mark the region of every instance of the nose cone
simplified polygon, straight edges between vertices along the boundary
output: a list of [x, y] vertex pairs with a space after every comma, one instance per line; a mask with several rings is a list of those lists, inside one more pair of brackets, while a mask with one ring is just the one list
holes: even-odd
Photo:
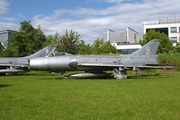
[[48, 68], [48, 60], [45, 58], [37, 58], [33, 59], [30, 59], [30, 69], [33, 70], [47, 70]]

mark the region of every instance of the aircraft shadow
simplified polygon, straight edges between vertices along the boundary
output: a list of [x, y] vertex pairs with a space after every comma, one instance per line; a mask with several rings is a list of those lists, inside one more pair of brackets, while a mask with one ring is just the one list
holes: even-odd
[[[64, 78], [60, 75], [52, 79], [52, 77], [44, 78], [40, 80], [118, 80], [114, 78], [113, 75], [105, 76], [107, 77], [97, 78], [72, 78], [71, 75], [73, 74], [67, 74], [69, 75], [64, 75]], [[158, 73], [156, 74], [150, 74], [136, 75], [128, 75], [126, 79], [146, 79], [150, 77], [157, 76], [165, 78], [163, 77], [165, 76], [159, 76], [162, 75]], [[27, 74], [17, 74], [20, 76], [42, 76], [40, 75], [45, 76], [52, 76], [48, 74], [43, 74], [39, 73], [41, 74], [36, 73], [34, 74], [31, 73]], [[1, 86], [0, 84], [0, 87], [3, 87], [3, 83]], [[4, 85], [4, 87], [8, 86], [9, 85]]]
[[[68, 75], [69, 76], [66, 76], [63, 78], [60, 76], [56, 78], [53, 79], [53, 80], [118, 80], [116, 79], [111, 75], [107, 77], [97, 78], [72, 78], [72, 77]], [[128, 75], [126, 79], [144, 79], [155, 76], [164, 77], [159, 75], [161, 74], [146, 74], [148, 75], [145, 74], [143, 75], [136, 75], [138, 76], [132, 75]], [[45, 78], [45, 80], [52, 80], [52, 79], [53, 78]]]
[[12, 86], [13, 85], [7, 84], [0, 84], [0, 88]]
[[127, 79], [143, 79], [149, 77], [158, 76], [162, 75], [158, 73], [159, 74], [148, 74], [140, 75], [136, 75], [128, 76]]

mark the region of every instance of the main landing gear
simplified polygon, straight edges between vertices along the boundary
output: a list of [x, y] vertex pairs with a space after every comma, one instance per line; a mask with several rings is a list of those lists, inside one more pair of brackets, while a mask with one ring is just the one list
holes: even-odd
[[116, 68], [113, 70], [114, 78], [118, 79], [122, 79], [127, 78], [127, 73], [125, 69], [120, 67], [121, 68], [117, 69]]

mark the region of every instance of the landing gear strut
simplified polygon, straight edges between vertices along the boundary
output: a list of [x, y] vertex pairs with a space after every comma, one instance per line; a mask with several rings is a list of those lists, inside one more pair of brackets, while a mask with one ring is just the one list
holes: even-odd
[[136, 75], [137, 77], [139, 71], [140, 75], [144, 74], [143, 73], [142, 70], [134, 66], [133, 69], [135, 77]]
[[127, 78], [127, 73], [125, 69], [120, 67], [118, 71], [118, 69], [115, 69], [113, 70], [114, 78], [118, 79], [122, 79]]

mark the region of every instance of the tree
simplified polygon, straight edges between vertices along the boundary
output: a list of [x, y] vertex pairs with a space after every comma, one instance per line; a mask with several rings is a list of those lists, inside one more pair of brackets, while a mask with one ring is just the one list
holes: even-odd
[[104, 41], [103, 39], [96, 39], [93, 44], [92, 47], [92, 54], [97, 54], [95, 55], [102, 54], [100, 55], [105, 54], [115, 54], [119, 53], [117, 49], [113, 46], [111, 44], [109, 41], [105, 42]]
[[180, 42], [176, 43], [176, 45], [172, 51], [170, 52], [173, 53], [180, 53]]
[[0, 42], [0, 56], [4, 56], [2, 55], [4, 50], [5, 50], [5, 47], [4, 47], [2, 42]]
[[146, 44], [150, 41], [154, 39], [158, 39], [162, 41], [161, 42], [158, 48], [157, 54], [158, 53], [167, 53], [173, 49], [173, 45], [172, 47], [173, 43], [172, 42], [165, 33], [161, 33], [158, 31], [157, 33], [155, 30], [152, 30], [148, 31], [145, 35], [144, 33], [143, 37], [139, 42], [142, 46]]
[[112, 46], [110, 42], [111, 41], [106, 41], [108, 42], [104, 42], [102, 46], [102, 53], [105, 54], [115, 54], [119, 53], [117, 49], [115, 48], [117, 47]]
[[90, 44], [87, 44], [87, 46], [83, 40], [81, 40], [81, 41], [78, 48], [78, 53], [76, 54], [83, 55], [90, 55], [92, 53], [92, 49]]
[[92, 54], [97, 54], [95, 55], [102, 54], [102, 46], [104, 42], [104, 40], [102, 39], [98, 39], [100, 38], [96, 39], [92, 45]]
[[41, 49], [42, 49], [43, 45], [43, 44], [46, 40], [46, 38], [39, 25], [36, 30], [30, 23], [30, 21], [24, 21], [20, 23], [21, 25], [21, 27], [18, 32], [16, 32], [11, 35], [11, 39], [10, 43], [7, 48], [6, 52], [5, 50], [5, 55], [8, 56], [17, 56], [21, 57], [22, 56], [26, 56], [32, 54]]
[[[171, 52], [176, 53], [180, 53], [180, 42], [177, 42], [175, 48], [174, 46], [174, 50]], [[179, 34], [180, 36], [180, 31]], [[179, 38], [180, 40], [180, 37]]]
[[59, 39], [57, 46], [57, 51], [67, 52], [73, 54], [74, 54], [78, 53], [78, 49], [80, 42], [80, 34], [77, 34], [79, 33], [73, 31], [72, 29], [69, 34], [67, 29], [65, 35], [61, 36]]
[[59, 33], [56, 32], [55, 35], [48, 35], [46, 38], [46, 40], [43, 45], [45, 47], [49, 45], [54, 45], [58, 44], [59, 38], [60, 38]]

